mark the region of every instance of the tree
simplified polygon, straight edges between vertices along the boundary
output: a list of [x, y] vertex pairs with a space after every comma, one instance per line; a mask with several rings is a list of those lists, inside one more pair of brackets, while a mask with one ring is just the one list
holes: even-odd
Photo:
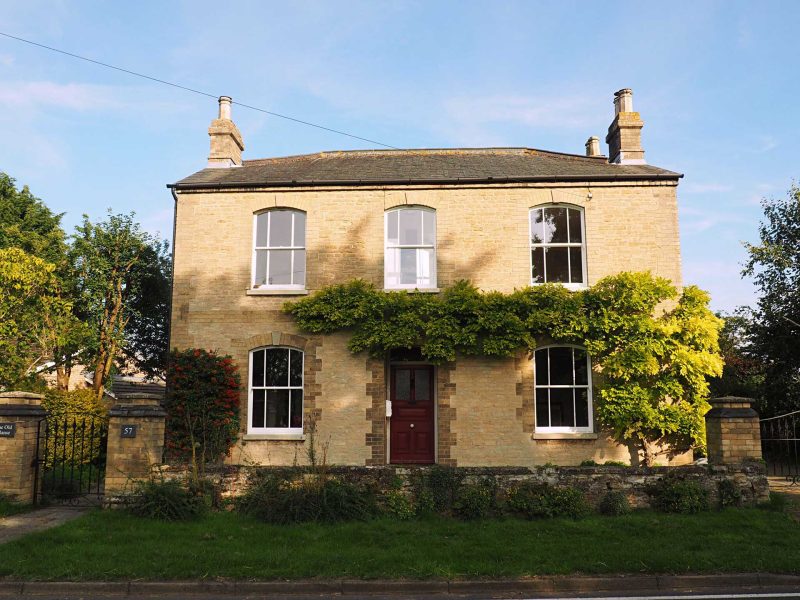
[[746, 245], [749, 256], [742, 274], [752, 277], [760, 293], [753, 315], [753, 323], [751, 336], [753, 353], [763, 361], [764, 377], [759, 410], [766, 416], [772, 416], [800, 409], [800, 187], [792, 185], [785, 198], [762, 200], [764, 218], [759, 227], [760, 243]]
[[98, 397], [102, 396], [107, 380], [118, 361], [126, 360], [151, 374], [155, 374], [163, 369], [167, 348], [166, 336], [168, 315], [169, 269], [168, 244], [141, 230], [132, 213], [115, 215], [109, 212], [108, 219], [93, 224], [86, 215], [74, 234], [70, 256], [76, 282], [79, 313], [90, 329], [91, 335], [82, 352], [82, 358], [94, 371], [93, 388]]
[[0, 249], [0, 387], [10, 387], [31, 375], [37, 367], [51, 358], [56, 347], [65, 343], [81, 327], [72, 313], [72, 304], [63, 298], [55, 272], [55, 266], [18, 248]]
[[711, 378], [710, 383], [711, 397], [740, 396], [756, 399], [757, 405], [760, 405], [764, 380], [762, 361], [754, 352], [752, 339], [753, 321], [752, 313], [748, 308], [743, 307], [738, 309], [732, 314], [718, 314], [723, 319], [724, 325], [720, 333], [720, 350], [725, 364], [721, 377]]

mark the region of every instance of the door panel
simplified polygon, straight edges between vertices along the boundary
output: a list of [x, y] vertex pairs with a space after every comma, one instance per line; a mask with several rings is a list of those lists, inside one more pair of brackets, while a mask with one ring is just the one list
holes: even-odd
[[390, 399], [392, 403], [392, 415], [390, 425], [390, 462], [405, 464], [430, 464], [435, 462], [435, 443], [434, 371], [432, 366], [424, 365], [397, 365], [391, 367], [391, 376]]

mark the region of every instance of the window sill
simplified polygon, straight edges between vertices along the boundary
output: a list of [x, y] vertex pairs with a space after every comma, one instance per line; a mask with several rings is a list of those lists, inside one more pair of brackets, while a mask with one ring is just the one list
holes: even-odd
[[246, 290], [246, 295], [251, 296], [277, 296], [300, 295], [308, 295], [309, 291], [305, 289], [284, 289], [262, 288], [251, 288]]
[[442, 290], [439, 288], [384, 288], [383, 291], [386, 292], [402, 292], [404, 291], [410, 293], [438, 293]]
[[589, 432], [577, 432], [573, 433], [569, 432], [561, 433], [553, 433], [542, 432], [538, 433], [533, 433], [533, 440], [593, 440], [598, 439], [598, 434]]
[[305, 433], [276, 433], [274, 434], [246, 434], [242, 436], [242, 441], [262, 441], [266, 440], [289, 441], [305, 441]]

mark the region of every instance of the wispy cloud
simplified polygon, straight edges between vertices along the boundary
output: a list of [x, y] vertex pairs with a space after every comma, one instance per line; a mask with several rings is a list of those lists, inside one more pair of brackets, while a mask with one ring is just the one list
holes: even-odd
[[680, 207], [681, 229], [682, 233], [689, 235], [694, 235], [706, 232], [708, 230], [725, 226], [748, 224], [752, 223], [751, 219], [741, 215], [727, 211], [714, 209], [706, 210], [693, 207]]
[[728, 184], [714, 183], [688, 183], [683, 187], [682, 192], [689, 193], [703, 194], [710, 193], [721, 193], [733, 191], [734, 186]]
[[5, 81], [0, 89], [0, 104], [12, 106], [43, 107], [57, 107], [75, 110], [89, 110], [124, 107], [125, 103], [117, 97], [114, 89], [107, 86], [90, 84], [72, 83], [63, 84], [50, 81]]
[[9, 66], [13, 65], [15, 60], [13, 56], [8, 54], [0, 54], [0, 65], [8, 67]]
[[481, 97], [472, 96], [452, 98], [444, 102], [444, 108], [448, 116], [456, 121], [488, 124], [493, 123], [515, 123], [531, 127], [548, 128], [584, 128], [597, 122], [599, 109], [596, 101], [583, 96], [549, 97], [541, 97], [510, 95], [493, 95]]
[[768, 135], [763, 135], [758, 137], [757, 144], [753, 146], [752, 151], [756, 153], [765, 153], [771, 151], [779, 145], [777, 140], [774, 136]]

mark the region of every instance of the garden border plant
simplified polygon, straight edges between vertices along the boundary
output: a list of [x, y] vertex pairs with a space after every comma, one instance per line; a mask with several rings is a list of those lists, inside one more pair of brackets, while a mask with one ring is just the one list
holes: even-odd
[[[605, 278], [590, 288], [574, 292], [553, 284], [522, 288], [511, 293], [482, 292], [467, 281], [460, 281], [436, 294], [385, 292], [362, 280], [325, 287], [306, 298], [284, 305], [302, 331], [314, 334], [328, 334], [345, 330], [350, 332], [349, 349], [354, 353], [365, 351], [376, 357], [385, 357], [390, 350], [419, 347], [423, 357], [435, 364], [455, 360], [457, 355], [508, 357], [536, 349], [538, 339], [584, 346], [604, 379], [594, 411], [599, 421], [621, 443], [635, 447], [645, 465], [653, 464], [653, 444], [660, 443], [675, 453], [705, 445], [704, 419], [709, 389], [706, 377], [721, 375], [722, 363], [717, 338], [723, 322], [708, 309], [709, 294], [692, 285], [679, 292], [668, 280], [645, 273], [622, 273]], [[672, 308], [661, 310], [668, 303]]]

